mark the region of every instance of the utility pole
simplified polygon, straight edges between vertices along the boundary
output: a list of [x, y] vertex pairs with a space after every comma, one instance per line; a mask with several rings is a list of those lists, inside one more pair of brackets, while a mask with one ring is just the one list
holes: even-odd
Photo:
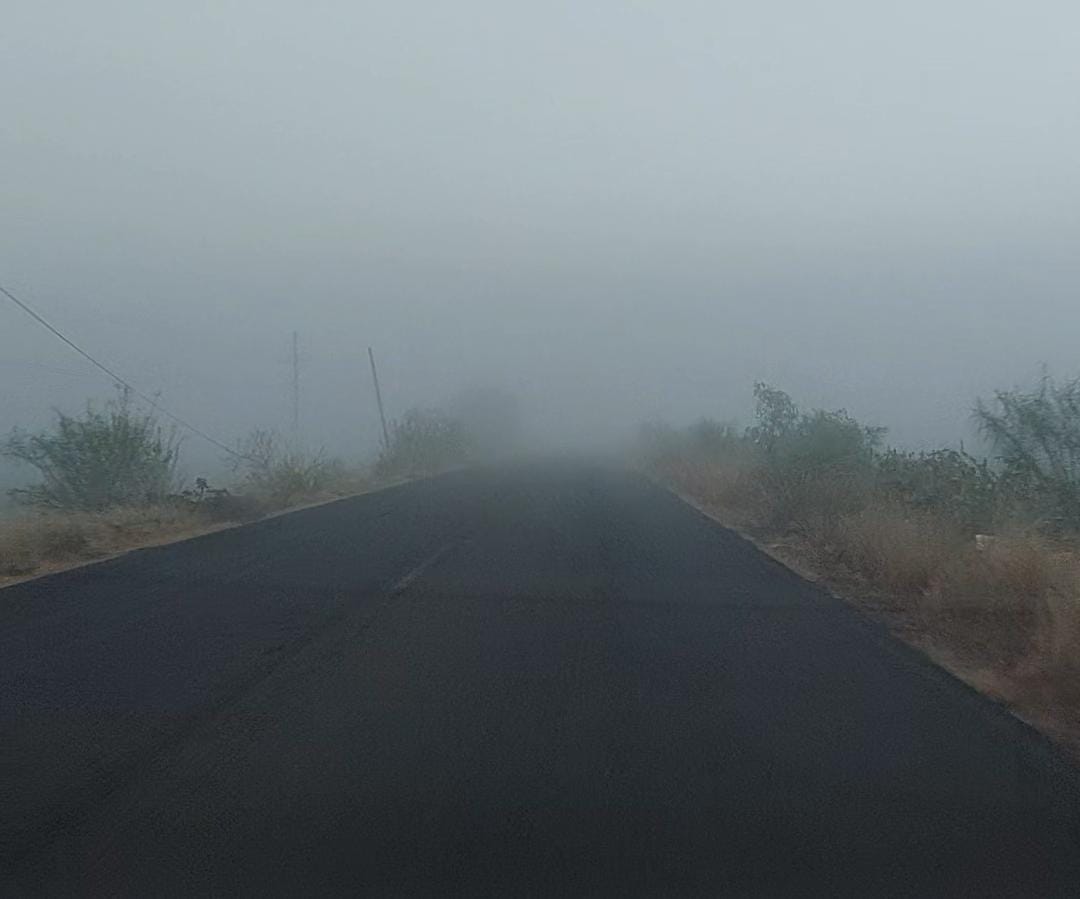
[[298, 334], [295, 330], [292, 334], [292, 364], [293, 368], [292, 387], [292, 418], [293, 452], [300, 452], [300, 367]]
[[389, 452], [390, 448], [390, 439], [376, 366], [375, 360], [372, 348], [369, 345], [368, 352], [376, 396], [383, 434], [383, 442], [385, 451]]

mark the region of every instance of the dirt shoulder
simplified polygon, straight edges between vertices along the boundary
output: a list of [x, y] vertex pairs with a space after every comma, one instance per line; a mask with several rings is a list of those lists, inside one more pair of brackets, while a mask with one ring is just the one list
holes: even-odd
[[177, 542], [356, 496], [367, 494], [395, 486], [407, 479], [395, 479], [375, 482], [340, 493], [336, 492], [299, 499], [281, 508], [245, 506], [241, 515], [222, 518], [198, 507], [159, 505], [94, 513], [28, 513], [0, 521], [0, 590], [5, 587], [123, 555], [128, 552]]
[[[1080, 764], [1080, 613], [1074, 596], [1059, 597], [1055, 608], [1049, 601], [1032, 607], [1032, 596], [1015, 597], [1016, 602], [1003, 602], [987, 595], [972, 603], [969, 584], [946, 583], [918, 595], [884, 586], [839, 564], [817, 543], [802, 537], [771, 538], [754, 529], [737, 513], [701, 499], [676, 485], [654, 477], [657, 482], [703, 514], [739, 533], [777, 561], [884, 625], [890, 632], [978, 691], [1007, 707], [1013, 714], [1061, 746], [1071, 758]], [[991, 571], [986, 577], [1002, 576], [993, 570], [997, 560], [980, 556], [978, 563]], [[993, 551], [1015, 553], [1015, 548], [1004, 546]], [[1075, 559], [1062, 560], [1071, 568], [1077, 564]], [[1023, 590], [1023, 586], [1013, 584], [1005, 589]]]

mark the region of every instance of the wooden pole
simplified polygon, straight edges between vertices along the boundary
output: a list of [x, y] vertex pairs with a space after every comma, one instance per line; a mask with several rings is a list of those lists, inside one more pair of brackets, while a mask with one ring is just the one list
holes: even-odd
[[299, 355], [298, 332], [294, 331], [292, 335], [292, 362], [293, 368], [292, 391], [292, 418], [293, 452], [300, 452], [300, 370]]
[[390, 439], [381, 392], [375, 359], [372, 348], [368, 347], [368, 352], [376, 396], [383, 434], [383, 442], [385, 451], [389, 452], [390, 448]]

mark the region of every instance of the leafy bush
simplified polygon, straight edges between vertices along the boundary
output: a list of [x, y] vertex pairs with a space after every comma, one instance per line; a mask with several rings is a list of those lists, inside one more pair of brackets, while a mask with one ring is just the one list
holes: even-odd
[[816, 410], [811, 413], [801, 415], [796, 428], [779, 446], [778, 457], [788, 464], [818, 470], [865, 470], [872, 464], [875, 452], [885, 432], [883, 428], [865, 427], [843, 410], [834, 411]]
[[376, 466], [377, 473], [384, 476], [394, 476], [433, 473], [464, 461], [469, 457], [471, 447], [466, 430], [461, 421], [438, 410], [412, 409], [392, 425], [389, 447], [381, 454]]
[[759, 382], [753, 387], [756, 403], [756, 424], [747, 430], [746, 437], [761, 450], [770, 463], [811, 470], [848, 470], [867, 467], [872, 461], [873, 454], [885, 434], [885, 429], [864, 426], [843, 410], [831, 411], [820, 410], [804, 413], [784, 391]]
[[879, 487], [905, 505], [916, 510], [940, 514], [970, 533], [993, 531], [1001, 516], [1000, 479], [987, 460], [979, 460], [960, 450], [945, 449], [915, 453], [890, 449], [877, 458], [877, 479]]
[[[242, 478], [242, 486], [278, 506], [286, 506], [301, 500], [313, 498], [329, 491], [344, 478], [344, 465], [338, 460], [329, 458], [321, 451], [311, 455], [287, 448], [273, 431], [255, 429], [240, 443], [234, 469]], [[220, 500], [222, 507], [237, 507], [236, 503]]]
[[[641, 428], [640, 443], [647, 465], [697, 483], [706, 469], [726, 482], [722, 494], [756, 502], [753, 518], [765, 531], [828, 531], [840, 516], [849, 516], [868, 506], [884, 504], [942, 517], [948, 525], [968, 534], [1024, 530], [1051, 532], [1080, 532], [1080, 379], [1058, 385], [1045, 376], [1033, 391], [998, 392], [993, 404], [978, 403], [975, 418], [997, 453], [996, 461], [975, 458], [963, 450], [945, 449], [917, 453], [880, 448], [886, 429], [865, 426], [843, 410], [803, 412], [787, 393], [763, 383], [755, 384], [755, 423], [741, 434], [734, 426], [705, 419], [683, 430], [656, 423]], [[744, 488], [748, 478], [758, 483], [757, 491]], [[691, 475], [690, 462], [699, 469]]]
[[1037, 508], [1056, 528], [1080, 529], [1080, 378], [1058, 384], [1045, 375], [1033, 391], [998, 391], [991, 405], [981, 401], [976, 405], [975, 416], [980, 430], [989, 440], [1002, 466], [1002, 484], [1014, 496], [1036, 501]]
[[100, 410], [89, 404], [82, 418], [59, 413], [54, 429], [33, 434], [14, 432], [0, 448], [3, 456], [34, 466], [42, 477], [41, 483], [10, 492], [14, 500], [27, 505], [58, 510], [97, 511], [117, 507], [144, 505], [161, 501], [170, 493], [174, 485], [180, 443], [174, 432], [165, 431], [152, 413], [141, 413], [134, 410], [127, 391]]
[[825, 528], [842, 515], [854, 513], [865, 504], [873, 476], [874, 455], [885, 429], [864, 426], [843, 410], [802, 412], [786, 392], [760, 383], [755, 386], [757, 424], [746, 431], [746, 438], [758, 451], [761, 465], [760, 478], [765, 489], [764, 525], [775, 530]]

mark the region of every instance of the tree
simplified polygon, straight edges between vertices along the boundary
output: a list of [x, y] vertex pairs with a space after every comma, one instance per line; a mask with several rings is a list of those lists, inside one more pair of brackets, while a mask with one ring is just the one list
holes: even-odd
[[788, 393], [762, 382], [756, 382], [753, 389], [756, 406], [755, 411], [756, 424], [749, 429], [748, 435], [754, 443], [767, 453], [772, 453], [779, 441], [790, 434], [795, 429], [800, 417], [800, 410]]

